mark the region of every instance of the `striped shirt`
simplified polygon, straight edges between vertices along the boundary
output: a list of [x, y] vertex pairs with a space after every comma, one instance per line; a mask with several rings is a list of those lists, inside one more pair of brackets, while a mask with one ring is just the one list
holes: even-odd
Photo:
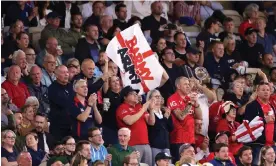
[[100, 145], [99, 149], [97, 149], [91, 145], [91, 159], [93, 163], [98, 160], [99, 160], [103, 162], [104, 162], [105, 159], [108, 154], [107, 149], [102, 145]]

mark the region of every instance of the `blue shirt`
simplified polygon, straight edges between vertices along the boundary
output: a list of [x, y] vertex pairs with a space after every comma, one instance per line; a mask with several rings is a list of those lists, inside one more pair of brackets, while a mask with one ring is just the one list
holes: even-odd
[[94, 113], [92, 109], [92, 108], [89, 116], [85, 122], [82, 122], [77, 119], [77, 115], [78, 116], [83, 112], [85, 111], [87, 107], [87, 103], [86, 102], [84, 106], [80, 101], [79, 101], [77, 97], [75, 97], [73, 103], [72, 101], [72, 105], [70, 108], [70, 113], [72, 120], [72, 130], [73, 136], [82, 139], [87, 139], [88, 137], [88, 130], [93, 127], [95, 126], [94, 119]]
[[96, 162], [94, 161], [99, 160], [103, 162], [104, 162], [105, 159], [108, 154], [108, 153], [106, 149], [103, 145], [100, 145], [100, 146], [98, 150], [91, 145], [91, 158], [92, 162]]
[[270, 34], [265, 33], [264, 37], [261, 37], [258, 33], [257, 39], [257, 43], [262, 44], [264, 48], [265, 53], [272, 54], [273, 50], [273, 46], [276, 45], [276, 40], [274, 36]]

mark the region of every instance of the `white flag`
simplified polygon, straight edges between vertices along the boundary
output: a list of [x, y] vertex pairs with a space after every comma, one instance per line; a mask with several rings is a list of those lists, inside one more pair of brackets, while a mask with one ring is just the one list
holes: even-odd
[[151, 49], [144, 36], [138, 24], [132, 26], [117, 34], [109, 43], [107, 47], [106, 52], [108, 56], [120, 69], [122, 79], [124, 87], [130, 85], [134, 89], [138, 89], [140, 90], [139, 94], [143, 94], [159, 86], [161, 82], [163, 71], [163, 67], [159, 63], [154, 53]]

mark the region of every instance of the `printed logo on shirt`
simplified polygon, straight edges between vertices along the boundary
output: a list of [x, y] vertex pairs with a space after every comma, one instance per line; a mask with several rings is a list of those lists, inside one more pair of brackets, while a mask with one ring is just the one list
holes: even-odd
[[176, 101], [172, 101], [170, 104], [171, 108], [172, 107], [178, 106], [177, 105]]
[[126, 114], [127, 112], [127, 110], [122, 110], [122, 113], [120, 114]]

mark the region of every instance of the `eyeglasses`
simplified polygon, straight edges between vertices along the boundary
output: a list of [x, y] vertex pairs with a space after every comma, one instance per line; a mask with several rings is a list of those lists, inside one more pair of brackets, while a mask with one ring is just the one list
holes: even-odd
[[15, 139], [16, 137], [15, 136], [9, 137], [11, 136], [7, 136], [4, 138], [11, 139]]
[[77, 144], [75, 143], [68, 143], [65, 145], [74, 146]]
[[56, 151], [61, 151], [65, 149], [64, 147], [60, 148], [55, 148]]

